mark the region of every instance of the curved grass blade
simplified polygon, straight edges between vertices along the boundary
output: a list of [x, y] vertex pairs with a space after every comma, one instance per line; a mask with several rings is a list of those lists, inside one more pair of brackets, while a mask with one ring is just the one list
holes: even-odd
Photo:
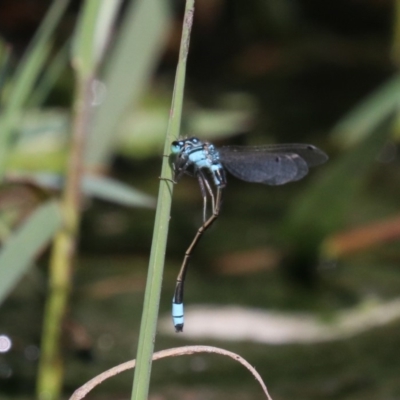
[[367, 135], [379, 128], [379, 125], [394, 112], [397, 112], [400, 105], [400, 75], [397, 74], [369, 96], [338, 122], [332, 133], [333, 139], [342, 146], [344, 145], [347, 147], [360, 142], [365, 139]]

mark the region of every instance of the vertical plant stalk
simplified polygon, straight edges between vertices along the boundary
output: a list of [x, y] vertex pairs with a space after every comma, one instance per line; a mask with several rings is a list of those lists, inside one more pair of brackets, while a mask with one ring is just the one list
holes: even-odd
[[144, 304], [139, 336], [137, 355], [137, 366], [135, 370], [131, 400], [147, 400], [148, 396], [151, 370], [152, 357], [154, 349], [162, 280], [165, 256], [172, 195], [172, 173], [167, 156], [170, 152], [170, 143], [179, 135], [182, 111], [186, 66], [190, 40], [190, 34], [193, 20], [194, 8], [194, 0], [187, 0], [185, 10], [180, 50], [169, 121], [164, 148], [164, 156], [162, 168], [158, 199], [149, 265]]
[[85, 145], [89, 128], [91, 112], [91, 103], [92, 95], [91, 90], [93, 79], [91, 76], [77, 81], [76, 98], [74, 106], [74, 119], [70, 154], [67, 170], [66, 184], [61, 203], [64, 221], [63, 227], [55, 237], [52, 250], [50, 269], [50, 286], [45, 310], [37, 388], [38, 398], [49, 400], [58, 399], [62, 388], [63, 364], [60, 349], [60, 339], [69, 296], [71, 288], [71, 281], [73, 273], [73, 263], [76, 251], [76, 246], [80, 217], [81, 195], [81, 182], [84, 166], [83, 159], [85, 151]]

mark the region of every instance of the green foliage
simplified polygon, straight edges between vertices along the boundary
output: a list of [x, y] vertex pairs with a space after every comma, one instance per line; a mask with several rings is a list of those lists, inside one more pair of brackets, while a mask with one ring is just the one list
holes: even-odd
[[109, 33], [121, 3], [120, 1], [106, 2], [99, 2], [91, 0], [85, 2], [77, 27], [73, 45], [72, 58], [72, 62], [79, 77], [82, 79], [95, 73], [104, 55], [109, 37]]
[[[43, 109], [26, 110], [26, 104], [39, 105], [60, 76], [60, 72], [65, 68], [70, 45], [69, 40], [48, 63], [55, 30], [68, 4], [67, 0], [57, 0], [53, 4], [31, 44], [11, 78], [3, 84], [3, 89], [7, 91], [7, 96], [3, 95], [4, 106], [0, 118], [1, 135], [0, 170], [4, 170], [6, 174], [11, 173], [10, 180], [14, 176], [22, 176], [36, 185], [58, 191], [62, 189], [63, 176], [66, 163], [71, 114], [67, 111]], [[82, 76], [93, 73], [97, 68], [109, 41], [108, 36], [104, 34], [111, 28], [120, 2], [104, 2], [88, 1], [82, 11], [83, 18], [79, 22], [74, 42], [74, 63]], [[151, 197], [133, 188], [108, 178], [91, 176], [86, 177], [83, 182], [83, 191], [85, 195], [99, 198], [127, 206], [142, 207], [154, 207], [154, 201]], [[0, 297], [4, 298], [22, 275], [23, 271], [31, 265], [44, 242], [38, 240], [36, 251], [27, 252], [25, 256], [30, 255], [30, 259], [26, 259], [22, 269], [20, 258], [12, 259], [18, 253], [8, 251], [7, 244], [15, 242], [14, 233], [12, 233], [0, 253], [0, 258], [6, 253], [6, 263], [1, 265], [1, 272], [11, 277], [0, 288]], [[114, 151], [101, 141], [96, 132], [92, 132], [97, 146], [103, 146], [109, 155]], [[128, 47], [139, 40], [131, 35], [130, 40], [126, 41], [127, 32], [121, 34], [120, 39]], [[152, 64], [156, 61], [160, 47], [157, 43], [150, 56]], [[132, 70], [125, 69], [121, 79], [132, 80]], [[128, 94], [120, 104], [125, 110], [132, 101]], [[109, 115], [110, 109], [115, 106], [109, 101], [107, 106], [102, 108], [102, 113]], [[2, 56], [3, 64], [7, 63], [7, 51], [3, 48]], [[140, 75], [139, 80], [142, 88], [146, 83], [146, 79]], [[113, 76], [115, 68], [122, 68], [111, 65], [108, 72]], [[160, 28], [158, 36], [164, 36], [165, 24]], [[141, 15], [148, 21], [153, 21], [151, 15]], [[126, 26], [131, 27], [133, 21], [127, 17]], [[53, 171], [61, 175], [52, 175], [50, 183], [48, 178]], [[112, 137], [114, 127], [108, 127], [112, 130], [106, 134]], [[16, 136], [12, 144], [11, 135]], [[38, 219], [33, 219], [30, 226]], [[141, 57], [146, 60], [146, 54]], [[133, 80], [132, 85], [137, 86]]]
[[39, 253], [48, 246], [50, 241], [62, 224], [62, 218], [58, 202], [50, 201], [40, 206], [8, 239], [3, 246], [0, 253], [0, 304], [10, 292], [25, 273]]
[[[32, 184], [61, 191], [63, 182], [68, 183], [61, 208], [57, 202], [51, 201], [39, 207], [21, 227], [9, 235], [0, 252], [0, 301], [6, 297], [32, 264], [39, 253], [56, 234], [51, 271], [51, 282], [57, 282], [50, 293], [46, 310], [42, 358], [40, 365], [38, 393], [46, 392], [53, 399], [61, 392], [62, 372], [59, 348], [59, 328], [67, 306], [71, 272], [71, 258], [75, 254], [65, 249], [73, 249], [77, 234], [76, 223], [79, 219], [75, 191], [127, 206], [154, 207], [154, 200], [149, 196], [129, 186], [108, 178], [87, 175], [83, 178], [81, 189], [75, 187], [73, 174], [62, 177], [68, 155], [77, 162], [87, 136], [81, 129], [91, 123], [90, 112], [96, 104], [87, 95], [96, 94], [96, 77], [110, 39], [110, 32], [122, 2], [101, 2], [87, 0], [82, 9], [73, 43], [72, 60], [78, 89], [74, 99], [76, 121], [72, 125], [70, 113], [50, 113], [35, 111], [41, 121], [35, 130], [31, 123], [27, 123], [25, 131], [20, 130], [21, 118], [26, 112], [26, 105], [40, 105], [66, 65], [70, 39], [48, 65], [55, 29], [69, 1], [57, 0], [53, 4], [26, 55], [22, 60], [11, 80], [6, 82], [7, 96], [3, 95], [4, 105], [0, 119], [1, 134], [0, 175], [6, 172], [8, 181], [18, 177], [20, 184], [24, 179]], [[116, 98], [107, 99], [97, 114], [105, 123], [91, 129], [93, 141], [89, 153], [101, 151], [102, 157], [101, 167], [105, 169], [115, 148], [109, 145], [122, 114], [143, 91], [159, 55], [167, 27], [168, 15], [164, 2], [137, 2], [126, 15], [119, 37], [112, 44], [116, 47], [115, 57], [107, 58], [108, 64], [107, 73], [110, 80], [106, 82], [107, 93]], [[71, 126], [85, 139], [81, 142], [74, 141], [71, 147], [67, 145]], [[147, 30], [149, 41], [144, 41], [141, 36], [143, 27]], [[51, 171], [62, 175], [49, 175]], [[15, 139], [11, 145], [12, 134]]]
[[394, 118], [393, 114], [387, 117], [377, 126], [371, 125], [372, 129], [365, 133], [365, 139], [353, 148], [348, 150], [336, 160], [326, 165], [318, 177], [293, 203], [292, 208], [288, 211], [285, 227], [296, 240], [301, 239], [303, 232], [307, 231], [309, 237], [320, 240], [326, 235], [333, 231], [342, 228], [355, 196], [365, 183], [369, 172], [379, 152], [392, 132]]
[[151, 208], [155, 208], [155, 199], [152, 197], [134, 188], [117, 181], [109, 178], [90, 175], [85, 175], [82, 184], [82, 191], [88, 196], [108, 201], [125, 206]]
[[292, 257], [298, 263], [304, 262], [306, 269], [310, 271], [317, 267], [317, 253], [322, 250], [321, 245], [323, 241], [329, 234], [345, 227], [345, 222], [353, 205], [353, 200], [364, 185], [381, 150], [394, 131], [395, 121], [397, 117], [399, 78], [395, 77], [363, 101], [340, 121], [332, 131], [333, 139], [348, 147], [342, 155], [322, 168], [317, 177], [293, 202], [281, 227], [281, 234], [285, 241], [289, 241], [294, 250]]
[[110, 157], [110, 148], [115, 147], [115, 132], [122, 117], [129, 107], [135, 107], [154, 69], [165, 39], [165, 33], [168, 27], [167, 2], [149, 1], [137, 1], [128, 8], [118, 37], [107, 63], [104, 81], [106, 92], [106, 96], [95, 115], [93, 125], [94, 134], [90, 137], [87, 148], [86, 161], [90, 168], [98, 168], [108, 162]]
[[5, 101], [2, 113], [0, 117], [0, 179], [4, 174], [11, 142], [11, 136], [15, 130], [23, 109], [37, 79], [43, 68], [48, 56], [50, 47], [51, 37], [69, 2], [68, 0], [56, 0], [53, 3], [25, 56], [19, 65], [13, 78], [12, 82], [8, 88], [7, 101]]
[[378, 130], [383, 121], [398, 110], [400, 103], [400, 77], [397, 73], [346, 115], [342, 120], [337, 123], [332, 133], [332, 138], [340, 147], [349, 147], [366, 139], [373, 131]]

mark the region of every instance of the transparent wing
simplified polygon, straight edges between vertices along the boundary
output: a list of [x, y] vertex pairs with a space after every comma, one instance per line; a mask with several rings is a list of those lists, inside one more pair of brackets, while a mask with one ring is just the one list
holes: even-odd
[[328, 158], [326, 154], [316, 147], [311, 145], [303, 144], [285, 144], [287, 145], [247, 146], [226, 146], [219, 149], [221, 162], [230, 173], [240, 179], [251, 182], [255, 182], [273, 185], [279, 185], [298, 180], [304, 177], [308, 172], [309, 168], [326, 162]]

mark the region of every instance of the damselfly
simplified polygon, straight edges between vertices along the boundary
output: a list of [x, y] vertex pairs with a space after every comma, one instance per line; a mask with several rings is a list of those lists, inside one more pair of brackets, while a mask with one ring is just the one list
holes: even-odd
[[[182, 265], [178, 275], [173, 300], [172, 316], [176, 332], [183, 331], [184, 321], [183, 302], [185, 278], [190, 257], [195, 247], [203, 234], [213, 223], [219, 215], [222, 199], [222, 191], [227, 183], [225, 169], [236, 177], [245, 181], [261, 183], [269, 185], [280, 185], [301, 179], [308, 173], [309, 168], [322, 164], [328, 160], [328, 156], [315, 146], [307, 144], [285, 144], [258, 146], [225, 146], [217, 149], [214, 145], [208, 142], [203, 142], [193, 136], [192, 138], [173, 141], [171, 145], [171, 152], [174, 157], [172, 164], [174, 171], [174, 182], [178, 182], [183, 175], [187, 174], [198, 179], [203, 200], [203, 224], [198, 230], [193, 240], [185, 253]], [[207, 195], [211, 200], [212, 215], [207, 219]]]

